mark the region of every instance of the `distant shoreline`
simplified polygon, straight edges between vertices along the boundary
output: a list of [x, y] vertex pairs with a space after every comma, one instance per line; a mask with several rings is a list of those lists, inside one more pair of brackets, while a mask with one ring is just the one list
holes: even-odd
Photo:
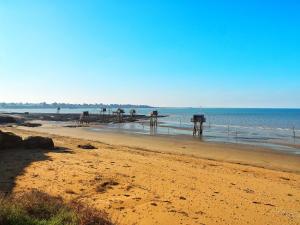
[[257, 110], [298, 110], [300, 109], [300, 107], [257, 107], [253, 106], [249, 107], [232, 107], [228, 106], [228, 107], [205, 106], [198, 107], [188, 106], [154, 106], [146, 105], [124, 104], [101, 104], [103, 103], [95, 104], [87, 104], [83, 103], [83, 104], [60, 103], [52, 103], [50, 104], [46, 103], [45, 105], [41, 103], [6, 103], [0, 102], [0, 110], [3, 109], [56, 109], [59, 107], [62, 109], [91, 109], [100, 108], [98, 109], [105, 108], [126, 108], [124, 109], [133, 108], [142, 108], [173, 109], [221, 109], [236, 110], [240, 109]]
[[145, 105], [125, 104], [104, 104], [100, 103], [94, 104], [84, 104], [86, 103], [80, 104], [60, 103], [49, 103], [51, 104], [45, 103], [0, 103], [0, 110], [3, 109], [53, 109], [62, 108], [71, 109], [92, 108], [142, 108], [154, 108], [153, 106]]

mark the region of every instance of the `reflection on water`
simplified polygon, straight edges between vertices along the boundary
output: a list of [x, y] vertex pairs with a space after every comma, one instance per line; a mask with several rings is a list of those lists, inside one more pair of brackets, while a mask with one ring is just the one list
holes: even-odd
[[157, 135], [158, 134], [157, 131], [157, 127], [156, 126], [152, 127], [154, 126], [150, 126], [150, 135]]
[[[100, 127], [96, 129], [133, 133], [151, 135], [181, 135], [192, 136], [192, 124], [190, 120], [193, 114], [203, 113], [208, 120], [204, 125], [204, 133], [202, 139], [205, 141], [211, 141], [235, 143], [244, 143], [271, 147], [278, 150], [287, 151], [300, 154], [299, 148], [290, 145], [300, 145], [300, 109], [258, 109], [236, 108], [157, 108], [159, 115], [168, 115], [167, 117], [159, 118], [159, 126], [154, 129], [149, 127], [149, 121], [145, 121], [134, 123], [110, 124], [104, 127], [106, 129]], [[56, 112], [56, 109], [0, 109], [0, 111], [11, 112]], [[72, 109], [62, 108], [60, 113], [76, 113], [84, 111], [88, 111], [91, 113], [100, 113], [99, 109]], [[136, 113], [148, 115], [154, 108], [139, 108]], [[125, 109], [125, 112], [128, 113], [130, 109]]]
[[[194, 137], [195, 140], [199, 140], [215, 142], [222, 142], [233, 143], [248, 144], [272, 148], [273, 149], [287, 152], [296, 154], [300, 154], [300, 148], [296, 146], [292, 146], [292, 144], [300, 144], [300, 139], [297, 135], [294, 139], [288, 129], [270, 129], [249, 127], [231, 126], [219, 126], [211, 124], [204, 128], [204, 133], [202, 137]], [[150, 127], [148, 122], [144, 121], [144, 122], [127, 123], [115, 124], [109, 124], [103, 128], [91, 128], [92, 130], [97, 131], [111, 131], [118, 132], [142, 134], [147, 135], [180, 135], [192, 137], [192, 128], [182, 127], [168, 126], [167, 124], [161, 123], [156, 127]]]

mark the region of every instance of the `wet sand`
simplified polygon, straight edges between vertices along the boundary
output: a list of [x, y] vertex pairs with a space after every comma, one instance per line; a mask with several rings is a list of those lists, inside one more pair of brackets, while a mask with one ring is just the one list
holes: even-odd
[[73, 128], [65, 127], [60, 123], [45, 123], [44, 121], [43, 126], [35, 128], [23, 127], [19, 128], [30, 131], [36, 131], [45, 133], [84, 139], [87, 140], [95, 140], [110, 144], [121, 146], [139, 148], [152, 151], [169, 153], [183, 155], [187, 155], [200, 158], [205, 159], [249, 165], [283, 171], [300, 172], [300, 155], [296, 155], [286, 154], [282, 152], [256, 146], [240, 144], [221, 143], [203, 142], [197, 137], [188, 137], [184, 135], [180, 136], [161, 135], [153, 136], [140, 134], [124, 133], [108, 131], [103, 132], [93, 131], [90, 128], [94, 126]]
[[[18, 192], [33, 188], [39, 189], [53, 195], [61, 195], [66, 201], [74, 199], [106, 211], [112, 218], [122, 224], [266, 224], [300, 224], [300, 156], [284, 154], [261, 148], [243, 145], [203, 143], [189, 138], [163, 137], [157, 137], [104, 132], [92, 132], [84, 128], [71, 128], [49, 125], [36, 128], [6, 128], [1, 130], [9, 130], [23, 136], [38, 134], [52, 137], [61, 150], [43, 152], [36, 150], [0, 152], [1, 161], [0, 168], [1, 188], [13, 192]], [[97, 146], [95, 150], [79, 150], [78, 145], [87, 143]]]

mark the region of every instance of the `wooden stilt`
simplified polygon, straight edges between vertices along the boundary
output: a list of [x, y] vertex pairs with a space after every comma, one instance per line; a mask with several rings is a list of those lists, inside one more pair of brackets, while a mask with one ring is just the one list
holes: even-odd
[[123, 115], [125, 112], [123, 109], [119, 108], [117, 110], [113, 112], [113, 115], [116, 115], [116, 121], [120, 123], [123, 122]]
[[205, 119], [204, 115], [194, 115], [192, 119], [191, 120], [194, 124], [193, 132], [193, 136], [199, 135], [197, 136], [202, 136], [203, 132], [203, 123], [206, 122], [206, 117]]
[[158, 123], [157, 119], [158, 117], [158, 111], [152, 111], [150, 115], [150, 126], [153, 127], [157, 127]]

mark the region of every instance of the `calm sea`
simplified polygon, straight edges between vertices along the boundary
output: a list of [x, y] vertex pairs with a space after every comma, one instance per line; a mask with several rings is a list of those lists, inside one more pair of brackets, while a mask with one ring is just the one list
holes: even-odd
[[[193, 114], [204, 114], [207, 119], [204, 128], [204, 134], [202, 140], [210, 141], [251, 144], [270, 147], [277, 150], [285, 151], [300, 154], [299, 143], [300, 145], [300, 109], [275, 109], [221, 108], [157, 108], [160, 115], [165, 115], [168, 117], [159, 118], [159, 124], [158, 128], [154, 130], [149, 128], [149, 123], [146, 121], [139, 123], [112, 124], [108, 125], [107, 129], [116, 131], [156, 135], [154, 134], [175, 135], [185, 135], [192, 136], [191, 130], [193, 125], [190, 121]], [[0, 109], [0, 111], [13, 112], [55, 112], [55, 109]], [[62, 109], [60, 113], [76, 113], [84, 111], [85, 109]], [[140, 114], [148, 114], [154, 109], [145, 108], [141, 108], [136, 110]], [[100, 113], [95, 109], [86, 109], [93, 113]], [[130, 109], [124, 109], [128, 113]], [[93, 130], [103, 130], [99, 128]]]

